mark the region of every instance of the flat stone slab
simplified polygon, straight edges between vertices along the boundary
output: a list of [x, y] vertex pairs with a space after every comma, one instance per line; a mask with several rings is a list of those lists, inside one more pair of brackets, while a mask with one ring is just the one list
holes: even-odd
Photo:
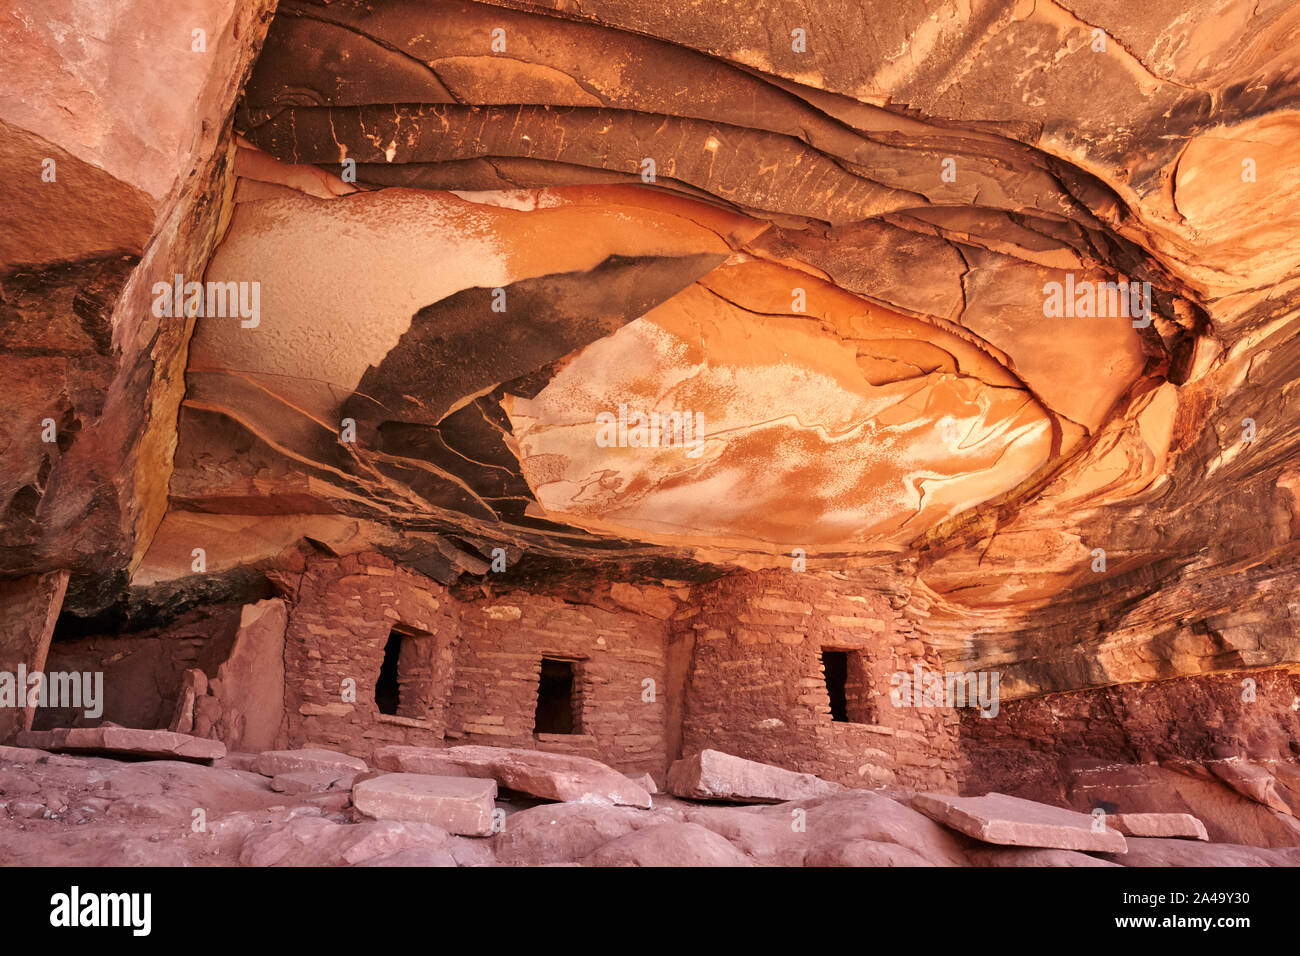
[[91, 728], [62, 728], [46, 731], [25, 731], [18, 734], [18, 744], [22, 747], [30, 747], [55, 752], [91, 753], [109, 756], [146, 757], [201, 762], [215, 760], [225, 756], [227, 748], [219, 741], [163, 730], [149, 730], [110, 726]]
[[689, 799], [753, 803], [775, 803], [819, 797], [839, 792], [843, 787], [810, 774], [796, 772], [712, 750], [704, 750], [698, 754], [674, 762], [668, 773], [667, 788], [672, 795]]
[[591, 758], [523, 749], [466, 745], [446, 749], [397, 746], [380, 747], [374, 754], [375, 766], [388, 770], [449, 776], [463, 776], [494, 779], [501, 787], [545, 799], [567, 802], [611, 804], [651, 808], [651, 797], [645, 788], [607, 765]]
[[983, 842], [998, 845], [1119, 853], [1127, 852], [1127, 844], [1123, 835], [1112, 829], [1094, 829], [1094, 816], [998, 793], [991, 793], [976, 797], [961, 797], [943, 794], [926, 793], [912, 797], [911, 806], [935, 821]]
[[1205, 841], [1209, 840], [1207, 831], [1203, 823], [1195, 816], [1185, 813], [1149, 813], [1112, 814], [1105, 817], [1106, 825], [1129, 837], [1158, 838], [1190, 838]]
[[366, 780], [354, 786], [352, 798], [354, 807], [362, 814], [377, 819], [429, 823], [455, 834], [467, 836], [489, 836], [492, 830], [497, 785], [494, 780], [455, 776], [440, 776], [410, 773], [392, 773]]
[[262, 775], [274, 778], [283, 774], [299, 772], [338, 772], [340, 776], [347, 773], [356, 774], [368, 770], [367, 763], [359, 758], [330, 750], [309, 748], [296, 750], [268, 751], [259, 754], [254, 764], [254, 770]]
[[336, 771], [296, 771], [278, 775], [271, 779], [270, 788], [274, 791], [292, 795], [301, 794], [322, 793], [332, 789], [349, 789], [355, 774], [351, 771], [344, 772]]

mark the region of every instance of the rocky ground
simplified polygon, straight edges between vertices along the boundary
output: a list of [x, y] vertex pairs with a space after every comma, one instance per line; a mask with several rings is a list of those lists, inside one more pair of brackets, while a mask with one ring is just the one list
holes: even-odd
[[[428, 821], [369, 818], [353, 805], [354, 789], [368, 781], [393, 780], [385, 771], [356, 770], [356, 759], [323, 751], [281, 752], [272, 756], [233, 754], [208, 765], [178, 760], [124, 760], [5, 747], [0, 752], [0, 863], [11, 866], [545, 866], [1292, 866], [1300, 864], [1300, 847], [1272, 849], [1187, 838], [1120, 836], [1111, 828], [1100, 834], [1085, 815], [1007, 797], [982, 805], [944, 796], [923, 797], [902, 790], [842, 790], [826, 784], [821, 795], [765, 804], [689, 800], [655, 792], [648, 808], [620, 805], [587, 793], [589, 802], [547, 800], [505, 789], [491, 805], [498, 812], [490, 835], [465, 837]], [[768, 782], [787, 772], [767, 767], [758, 774]], [[267, 770], [300, 767], [271, 775], [244, 768], [259, 765]], [[1110, 847], [1083, 851], [1049, 844]], [[918, 808], [946, 819], [942, 825]], [[427, 780], [470, 779], [423, 776]]]

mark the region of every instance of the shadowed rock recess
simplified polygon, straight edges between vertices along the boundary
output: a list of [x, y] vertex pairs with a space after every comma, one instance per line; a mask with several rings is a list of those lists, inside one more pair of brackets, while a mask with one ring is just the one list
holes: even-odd
[[1291, 866], [1300, 864], [1300, 277], [1300, 7], [1287, 0], [874, 2], [636, 3], [620, 0], [199, 0], [184, 4], [19, 2], [0, 22], [0, 371], [8, 398], [0, 445], [0, 863], [453, 866]]

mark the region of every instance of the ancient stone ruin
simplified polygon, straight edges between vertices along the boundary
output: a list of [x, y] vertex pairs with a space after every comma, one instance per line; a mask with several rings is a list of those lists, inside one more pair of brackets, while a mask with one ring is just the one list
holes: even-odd
[[622, 0], [206, 0], [184, 3], [16, 1], [0, 20], [0, 377], [0, 863], [12, 865], [601, 866], [1295, 866], [1300, 859], [1300, 6], [1285, 0], [1160, 3], [638, 3]]

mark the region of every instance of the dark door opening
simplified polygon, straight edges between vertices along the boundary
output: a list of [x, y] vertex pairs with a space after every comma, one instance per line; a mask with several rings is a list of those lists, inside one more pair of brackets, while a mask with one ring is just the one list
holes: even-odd
[[849, 722], [846, 688], [848, 673], [848, 655], [847, 651], [822, 650], [822, 661], [827, 689], [830, 700], [832, 722]]
[[569, 734], [580, 733], [575, 697], [575, 661], [542, 658], [534, 732], [540, 734]]
[[374, 697], [380, 714], [397, 715], [400, 701], [400, 690], [398, 677], [401, 652], [404, 635], [396, 631], [390, 631], [379, 676], [375, 686]]

